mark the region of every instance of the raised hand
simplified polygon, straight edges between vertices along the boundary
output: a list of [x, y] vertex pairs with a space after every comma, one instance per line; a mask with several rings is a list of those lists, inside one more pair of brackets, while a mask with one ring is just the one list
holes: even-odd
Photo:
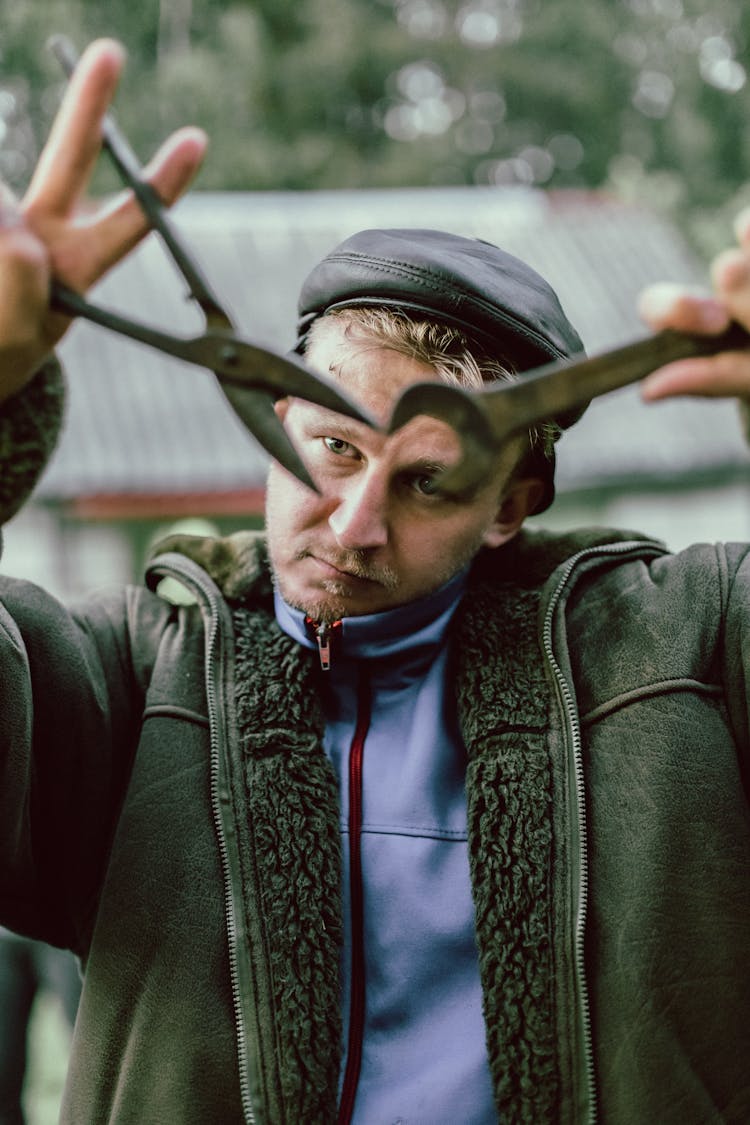
[[[718, 255], [712, 266], [713, 293], [700, 293], [677, 286], [663, 284], [649, 287], [641, 296], [639, 310], [652, 329], [673, 328], [695, 333], [711, 334], [723, 331], [733, 319], [750, 331], [750, 208], [740, 214], [734, 224], [739, 245]], [[653, 400], [679, 395], [695, 395], [709, 397], [735, 397], [750, 400], [750, 350], [720, 352], [713, 356], [679, 361], [656, 371], [642, 383], [644, 399]]]
[[[99, 40], [86, 49], [68, 87], [27, 193], [19, 204], [6, 190], [0, 196], [0, 400], [7, 398], [24, 384], [64, 333], [70, 321], [49, 311], [49, 284], [52, 274], [78, 291], [84, 291], [133, 248], [148, 230], [147, 222], [131, 192], [125, 192], [102, 207], [82, 206], [101, 142], [101, 123], [115, 92], [125, 58], [122, 46], [111, 40]], [[206, 137], [199, 129], [185, 128], [170, 136], [143, 173], [166, 204], [174, 202], [189, 184], [200, 165], [206, 146]]]

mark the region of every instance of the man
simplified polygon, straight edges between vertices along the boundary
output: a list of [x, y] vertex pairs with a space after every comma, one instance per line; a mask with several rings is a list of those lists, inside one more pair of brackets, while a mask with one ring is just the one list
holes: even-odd
[[[148, 586], [97, 598], [71, 613], [25, 583], [2, 580], [2, 849], [0, 921], [80, 954], [86, 971], [63, 1115], [69, 1122], [541, 1122], [746, 1121], [750, 1115], [747, 953], [750, 941], [747, 694], [745, 684], [749, 580], [746, 548], [698, 548], [673, 558], [657, 543], [589, 531], [566, 539], [524, 533], [523, 520], [552, 499], [551, 427], [512, 443], [474, 494], [451, 500], [439, 491], [440, 474], [459, 456], [455, 436], [424, 416], [390, 437], [303, 401], [287, 400], [278, 409], [321, 488], [316, 496], [273, 466], [268, 485], [268, 550], [259, 538], [171, 541], [150, 567]], [[314, 269], [301, 295], [301, 351], [383, 418], [402, 389], [422, 379], [506, 377], [579, 345], [552, 292], [530, 269], [495, 248], [430, 231], [357, 234]], [[86, 54], [23, 207], [2, 236], [0, 352], [7, 399], [0, 437], [4, 510], [18, 506], [54, 434], [59, 390], [54, 364], [39, 364], [66, 326], [45, 309], [48, 272], [83, 288], [138, 241], [144, 224], [128, 198], [83, 230], [70, 219], [95, 153], [94, 137], [122, 61], [116, 46], [103, 42]], [[750, 326], [750, 218], [739, 222], [740, 247], [718, 260], [713, 298], [655, 290], [645, 300], [650, 323], [717, 332], [733, 317]], [[750, 353], [680, 364], [653, 375], [646, 393], [750, 394]], [[152, 183], [169, 200], [185, 186], [203, 151], [200, 136], [181, 133], [152, 166]], [[169, 573], [188, 585], [196, 605], [175, 609], [150, 591]]]

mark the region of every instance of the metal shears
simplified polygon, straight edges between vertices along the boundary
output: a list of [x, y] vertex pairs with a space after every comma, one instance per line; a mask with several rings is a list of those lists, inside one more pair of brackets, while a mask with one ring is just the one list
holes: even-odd
[[750, 333], [734, 322], [724, 333], [714, 336], [701, 336], [666, 330], [591, 357], [579, 357], [553, 362], [528, 372], [517, 382], [495, 382], [481, 389], [469, 391], [444, 383], [416, 383], [406, 389], [395, 404], [388, 430], [393, 432], [418, 415], [428, 415], [448, 423], [458, 435], [462, 448], [461, 460], [441, 475], [437, 486], [442, 493], [458, 497], [470, 493], [489, 477], [495, 457], [512, 436], [541, 422], [556, 418], [587, 404], [594, 398], [640, 380], [659, 367], [675, 360], [750, 348]]
[[[51, 305], [68, 316], [82, 318], [214, 372], [226, 397], [242, 421], [274, 458], [313, 490], [316, 486], [274, 411], [275, 400], [293, 394], [379, 429], [376, 423], [330, 381], [313, 372], [301, 359], [267, 350], [236, 337], [231, 319], [177, 236], [170, 217], [153, 189], [142, 178], [138, 161], [110, 114], [103, 123], [103, 144], [125, 184], [132, 189], [153, 229], [158, 233], [187, 282], [189, 293], [206, 317], [207, 332], [197, 337], [184, 339], [141, 324], [94, 305], [57, 281], [51, 287]], [[440, 476], [439, 491], [454, 496], [471, 493], [491, 472], [494, 459], [511, 436], [533, 425], [563, 415], [599, 396], [639, 380], [672, 360], [750, 347], [750, 335], [736, 323], [719, 336], [695, 336], [667, 330], [593, 357], [575, 357], [546, 365], [524, 375], [518, 382], [494, 383], [473, 391], [438, 382], [417, 383], [407, 388], [395, 404], [387, 432], [392, 433], [418, 415], [429, 415], [452, 426], [461, 441], [461, 461]], [[49, 44], [68, 76], [78, 60], [66, 37], [56, 36]]]
[[[142, 177], [139, 162], [110, 113], [103, 121], [102, 143], [123, 181], [134, 193], [152, 229], [156, 231], [186, 281], [190, 296], [201, 309], [206, 319], [206, 332], [194, 338], [177, 337], [95, 305], [54, 279], [50, 291], [50, 306], [70, 317], [80, 317], [178, 358], [212, 371], [234, 411], [262, 445], [282, 466], [315, 491], [317, 487], [274, 410], [275, 400], [292, 394], [370, 425], [375, 425], [367, 414], [330, 381], [310, 369], [301, 359], [262, 348], [237, 337], [232, 321], [199, 268], [177, 236], [176, 229], [158, 195]], [[57, 35], [48, 44], [69, 77], [78, 59], [68, 39]]]

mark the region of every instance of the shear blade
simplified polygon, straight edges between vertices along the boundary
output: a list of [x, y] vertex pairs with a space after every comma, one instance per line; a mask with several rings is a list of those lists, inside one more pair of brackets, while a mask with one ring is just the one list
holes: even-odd
[[265, 391], [244, 387], [232, 386], [224, 382], [220, 384], [230, 404], [239, 418], [271, 456], [300, 481], [315, 492], [319, 491], [297, 451], [288, 436], [274, 409], [273, 401]]
[[438, 492], [457, 498], [474, 490], [487, 478], [491, 470], [496, 443], [480, 400], [458, 386], [436, 382], [422, 382], [408, 387], [399, 398], [392, 413], [387, 432], [392, 434], [417, 416], [429, 416], [445, 423], [453, 429], [460, 441], [462, 454], [458, 463], [445, 471], [438, 480]]
[[377, 424], [362, 408], [341, 392], [334, 382], [314, 371], [301, 359], [291, 354], [285, 355], [233, 338], [223, 341], [219, 337], [219, 347], [229, 357], [215, 373], [224, 384], [264, 388], [266, 393], [278, 398], [289, 396], [301, 398], [376, 428]]

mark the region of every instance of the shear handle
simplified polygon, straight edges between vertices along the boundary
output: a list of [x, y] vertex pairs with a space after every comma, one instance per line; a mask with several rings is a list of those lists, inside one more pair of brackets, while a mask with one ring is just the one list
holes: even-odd
[[340, 392], [334, 382], [314, 373], [299, 357], [285, 356], [249, 343], [221, 331], [210, 331], [198, 337], [180, 338], [131, 320], [113, 311], [96, 306], [58, 280], [53, 280], [50, 293], [50, 303], [52, 307], [70, 317], [80, 317], [184, 361], [213, 371], [223, 385], [263, 391], [275, 399], [291, 395], [311, 401], [371, 426], [377, 425], [363, 410]]
[[593, 357], [573, 359], [547, 365], [527, 374], [518, 382], [488, 386], [477, 394], [495, 440], [499, 445], [512, 433], [545, 420], [559, 418], [575, 408], [583, 406], [594, 398], [638, 381], [656, 369], [676, 360], [750, 348], [750, 333], [734, 322], [724, 333], [713, 336], [696, 335], [665, 330]]
[[684, 358], [750, 348], [750, 334], [738, 324], [732, 324], [723, 334], [712, 336], [701, 336], [666, 330], [597, 356], [559, 361], [526, 373], [520, 381], [496, 383], [474, 392], [443, 383], [415, 383], [401, 395], [393, 411], [388, 432], [392, 433], [419, 414], [427, 414], [452, 425], [462, 444], [462, 460], [441, 476], [439, 487], [444, 494], [456, 497], [469, 494], [481, 484], [492, 470], [493, 459], [510, 437], [538, 423], [560, 417], [599, 396], [639, 380], [663, 365]]

